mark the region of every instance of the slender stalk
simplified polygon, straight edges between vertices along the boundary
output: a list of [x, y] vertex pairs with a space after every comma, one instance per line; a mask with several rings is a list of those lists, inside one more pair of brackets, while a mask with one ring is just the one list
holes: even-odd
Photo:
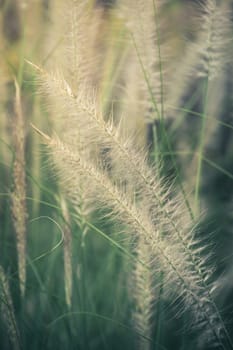
[[15, 106], [14, 140], [15, 150], [15, 158], [13, 167], [14, 181], [14, 189], [11, 196], [12, 200], [12, 204], [11, 208], [14, 226], [16, 235], [16, 239], [18, 258], [18, 265], [20, 286], [21, 296], [23, 297], [25, 292], [26, 274], [26, 224], [27, 220], [26, 195], [26, 185], [25, 162], [25, 157], [24, 153], [25, 149], [25, 129], [24, 120], [21, 103], [20, 88], [15, 80], [16, 95]]
[[204, 88], [204, 105], [203, 116], [201, 126], [199, 143], [199, 147], [197, 155], [198, 155], [197, 172], [196, 176], [195, 195], [194, 199], [195, 203], [195, 212], [197, 216], [200, 214], [200, 195], [201, 181], [202, 175], [203, 155], [205, 143], [205, 136], [207, 121], [206, 114], [208, 103], [208, 95], [209, 79], [207, 78], [205, 79]]

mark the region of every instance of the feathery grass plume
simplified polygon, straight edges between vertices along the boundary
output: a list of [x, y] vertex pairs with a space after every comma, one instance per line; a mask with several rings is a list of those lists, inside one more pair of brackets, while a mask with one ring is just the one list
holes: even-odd
[[[217, 123], [213, 120], [213, 116], [219, 118], [223, 105], [224, 83], [226, 79], [226, 73], [229, 61], [231, 60], [231, 30], [232, 32], [230, 1], [210, 1], [205, 2], [197, 7], [199, 14], [199, 26], [201, 29], [197, 34], [194, 42], [187, 44], [186, 51], [184, 55], [183, 62], [176, 68], [174, 77], [171, 80], [168, 96], [168, 104], [172, 109], [167, 112], [167, 116], [173, 119], [174, 129], [177, 129], [178, 134], [187, 135], [187, 140], [185, 144], [184, 136], [176, 140], [178, 150], [185, 148], [186, 151], [190, 150], [187, 156], [183, 156], [183, 169], [186, 174], [187, 184], [191, 189], [195, 188], [192, 201], [197, 212], [200, 210], [200, 192], [202, 172], [202, 158], [203, 152], [207, 145], [211, 143], [212, 136], [216, 131]], [[192, 111], [199, 113], [203, 118], [192, 116]], [[212, 121], [207, 123], [206, 116], [212, 117]], [[190, 154], [194, 155], [191, 163], [190, 161]], [[190, 122], [192, 122], [192, 130], [190, 130]], [[183, 119], [186, 114], [187, 122]], [[195, 177], [191, 175], [195, 173]]]
[[[120, 135], [119, 130], [115, 129], [112, 123], [106, 123], [95, 107], [96, 102], [93, 94], [86, 94], [83, 90], [80, 96], [74, 96], [69, 86], [63, 81], [53, 79], [52, 84], [58, 83], [56, 91], [60, 90], [67, 106], [68, 106], [72, 121], [72, 115], [83, 132], [87, 132], [87, 136], [90, 143], [101, 143], [109, 148], [114, 156], [112, 159], [118, 159], [117, 163], [121, 167], [116, 175], [115, 167], [113, 176], [120, 183], [126, 182], [133, 185], [127, 189], [127, 195], [132, 194], [132, 187], [140, 199], [141, 205], [149, 217], [152, 231], [156, 227], [158, 235], [162, 233], [168, 244], [168, 250], [172, 249], [172, 258], [170, 263], [181, 264], [181, 272], [179, 272], [179, 278], [189, 280], [184, 283], [185, 287], [185, 292], [181, 294], [186, 298], [186, 307], [190, 304], [196, 308], [194, 314], [199, 317], [201, 315], [202, 322], [208, 327], [209, 320], [218, 319], [224, 330], [224, 325], [218, 312], [215, 304], [211, 296], [211, 288], [208, 284], [208, 280], [210, 276], [209, 270], [205, 267], [206, 260], [200, 257], [200, 242], [195, 240], [195, 232], [189, 227], [193, 225], [188, 218], [186, 225], [183, 225], [183, 210], [179, 200], [171, 199], [171, 192], [164, 186], [159, 178], [158, 170], [153, 168], [148, 167], [145, 154], [136, 151], [132, 143], [128, 141]], [[220, 340], [216, 330], [219, 326], [217, 321], [214, 330], [215, 338]], [[200, 305], [199, 300], [208, 308], [208, 313], [204, 311], [205, 307]], [[46, 74], [46, 84], [49, 83], [49, 74]], [[79, 118], [85, 113], [85, 121]], [[73, 166], [67, 165], [67, 175], [69, 166], [73, 172]], [[197, 295], [191, 291], [195, 288]], [[176, 265], [172, 270], [176, 273]], [[209, 308], [210, 304], [212, 313], [209, 313]], [[66, 163], [64, 158], [63, 166]], [[75, 183], [72, 188], [76, 188]], [[72, 192], [71, 186], [68, 186]], [[93, 175], [96, 171], [92, 171]]]
[[[170, 268], [178, 279], [183, 288], [179, 291], [185, 298], [187, 307], [191, 304], [197, 317], [193, 322], [197, 327], [198, 323], [197, 318], [200, 317], [206, 327], [212, 335], [211, 340], [216, 339], [219, 343], [221, 338], [218, 334], [218, 329], [222, 329], [226, 336], [227, 341], [230, 342], [220, 316], [211, 296], [211, 288], [208, 284], [209, 271], [204, 268], [205, 260], [200, 257], [199, 243], [195, 241], [195, 236], [193, 230], [188, 230], [180, 224], [183, 211], [176, 199], [172, 199], [169, 190], [164, 186], [159, 178], [158, 171], [148, 167], [145, 154], [134, 150], [134, 145], [125, 138], [120, 135], [119, 130], [114, 128], [113, 123], [106, 123], [101, 113], [94, 93], [88, 84], [80, 84], [77, 93], [73, 92], [71, 87], [65, 79], [59, 79], [49, 74], [43, 74], [44, 83], [42, 87], [45, 93], [51, 94], [56, 99], [62, 99], [63, 109], [70, 123], [66, 124], [73, 130], [76, 124], [92, 145], [100, 145], [104, 149], [109, 148], [112, 162], [117, 162], [112, 174], [117, 184], [126, 182], [127, 195], [125, 194], [124, 199], [136, 192], [136, 197], [141, 198], [141, 205], [146, 213], [146, 221], [149, 221], [149, 226], [154, 231], [154, 227], [159, 226], [156, 231], [158, 235], [162, 235], [163, 239], [159, 245], [164, 245], [157, 253], [165, 262], [165, 266]], [[101, 176], [97, 174], [95, 169], [89, 168], [88, 161], [79, 173], [89, 173], [90, 179], [96, 177], [100, 184]], [[70, 192], [76, 187], [76, 183], [71, 184], [64, 181]], [[140, 225], [144, 239], [147, 235], [151, 239], [150, 229], [145, 232]], [[165, 239], [168, 246], [169, 256], [163, 254], [165, 248]], [[67, 173], [74, 170], [72, 165], [67, 164]], [[68, 154], [72, 154], [71, 158], [75, 158], [75, 152], [69, 150]], [[70, 180], [78, 177], [70, 173]], [[140, 220], [133, 224], [135, 228], [140, 224]], [[186, 226], [191, 226], [189, 219]], [[98, 198], [98, 191], [94, 192]], [[210, 329], [213, 322], [213, 331]], [[131, 211], [128, 215], [132, 218]], [[65, 165], [65, 159], [61, 165]]]
[[68, 33], [65, 39], [66, 41], [66, 50], [65, 54], [66, 59], [65, 64], [67, 71], [67, 79], [70, 83], [71, 87], [74, 92], [79, 88], [79, 82], [83, 80], [87, 81], [88, 83], [92, 83], [95, 78], [95, 73], [99, 74], [96, 70], [99, 58], [95, 46], [95, 41], [98, 30], [98, 20], [94, 20], [93, 1], [87, 0], [83, 0], [81, 1], [70, 1], [67, 14], [68, 24]]
[[[184, 94], [188, 84], [190, 84], [190, 78], [195, 76], [202, 77], [206, 77], [210, 80], [219, 76], [231, 60], [231, 29], [232, 31], [230, 1], [207, 0], [199, 7], [199, 20], [201, 29], [193, 43], [188, 43], [182, 64], [177, 67], [175, 76], [171, 81], [171, 91], [169, 95], [172, 100], [171, 105], [175, 107], [179, 107], [179, 103], [174, 103], [183, 97], [182, 94]], [[174, 79], [179, 79], [176, 85]]]
[[[53, 25], [56, 31], [56, 39], [48, 37], [49, 51], [45, 61], [47, 67], [54, 68], [54, 58], [55, 60], [55, 66], [63, 66], [62, 70], [65, 78], [70, 84], [74, 93], [79, 87], [79, 82], [83, 80], [87, 81], [93, 85], [97, 84], [99, 75], [101, 71], [102, 62], [99, 48], [98, 47], [98, 37], [101, 31], [101, 26], [103, 21], [102, 16], [102, 10], [94, 8], [95, 0], [83, 0], [79, 1], [75, 0], [68, 0], [65, 4], [61, 4], [59, 1], [53, 0], [52, 3], [52, 17]], [[59, 40], [54, 48], [54, 40], [56, 43], [57, 39], [57, 30], [59, 33]], [[63, 22], [63, 28], [61, 28], [61, 17]]]
[[11, 197], [12, 203], [11, 208], [14, 226], [16, 235], [16, 240], [18, 259], [18, 268], [21, 296], [23, 297], [25, 292], [26, 274], [26, 223], [27, 219], [26, 196], [26, 185], [25, 162], [25, 124], [22, 109], [20, 92], [20, 88], [17, 82], [15, 81], [16, 96], [15, 101], [15, 115], [13, 127], [13, 132], [15, 152], [15, 158], [13, 168], [13, 172], [14, 188]]
[[[135, 93], [133, 103], [137, 105], [137, 110], [136, 115], [142, 113], [144, 118], [148, 121], [152, 121], [156, 119], [160, 119], [163, 113], [165, 92], [164, 85], [165, 80], [164, 76], [166, 72], [165, 68], [165, 64], [168, 54], [168, 47], [165, 40], [161, 35], [161, 31], [162, 19], [160, 18], [161, 10], [166, 1], [144, 1], [138, 0], [133, 2], [129, 0], [120, 2], [119, 6], [120, 12], [123, 16], [128, 26], [129, 34], [129, 39], [131, 47], [128, 65], [126, 73], [127, 77], [126, 84], [126, 92], [129, 97], [132, 96], [132, 92]], [[129, 113], [133, 113], [131, 109], [126, 101], [126, 108]], [[131, 116], [127, 114], [127, 119]], [[135, 83], [137, 87], [135, 92]]]
[[[79, 184], [75, 190], [74, 191], [72, 197], [72, 201], [73, 205], [75, 202], [74, 208], [78, 225], [82, 234], [82, 244], [84, 244], [84, 240], [86, 235], [88, 232], [89, 228], [86, 223], [90, 220], [91, 212], [95, 209], [93, 205], [87, 200], [88, 196], [88, 191], [85, 185], [85, 183], [83, 184], [81, 180], [81, 178]], [[66, 194], [66, 188], [65, 186], [64, 191]], [[79, 181], [78, 177], [77, 179], [77, 183]], [[88, 159], [88, 155], [87, 153], [87, 158], [85, 159]]]
[[201, 62], [197, 63], [197, 74], [201, 77], [206, 77], [210, 80], [218, 76], [226, 65], [226, 63], [231, 61], [231, 52], [230, 48], [231, 38], [231, 32], [232, 26], [230, 18], [231, 11], [230, 8], [230, 1], [216, 0], [207, 0], [203, 6], [204, 13], [201, 18], [202, 26], [202, 30], [199, 38], [196, 44], [199, 48], [199, 51]]
[[2, 267], [0, 265], [0, 289], [1, 301], [0, 299], [1, 307], [1, 314], [7, 328], [7, 330], [9, 337], [10, 342], [12, 346], [12, 349], [17, 350], [21, 349], [20, 348], [20, 342], [19, 333], [15, 316], [13, 304], [10, 291], [7, 277]]
[[64, 198], [61, 198], [61, 204], [62, 214], [65, 222], [64, 223], [64, 243], [63, 247], [64, 257], [64, 270], [65, 290], [66, 302], [68, 307], [70, 308], [71, 307], [72, 297], [72, 233], [70, 227], [70, 218], [68, 210], [67, 204]]
[[[201, 252], [204, 248], [194, 244], [190, 241], [188, 245], [184, 247], [180, 237], [173, 238], [174, 229], [168, 237], [167, 235], [161, 236], [160, 232], [163, 218], [157, 218], [156, 227], [151, 221], [147, 210], [139, 203], [135, 203], [135, 197], [131, 197], [118, 184], [113, 184], [103, 171], [99, 169], [94, 165], [82, 158], [77, 149], [74, 152], [69, 146], [54, 138], [52, 139], [40, 132], [44, 137], [52, 151], [55, 165], [60, 175], [62, 181], [71, 195], [76, 185], [78, 176], [85, 179], [92, 201], [94, 197], [96, 206], [112, 208], [112, 219], [116, 219], [128, 227], [125, 233], [132, 239], [136, 239], [135, 235], [142, 238], [145, 243], [150, 245], [152, 251], [153, 257], [159, 261], [159, 269], [163, 269], [166, 275], [165, 282], [168, 293], [172, 294], [176, 285], [176, 298], [178, 294], [184, 302], [184, 308], [190, 308], [193, 312], [193, 319], [192, 326], [198, 328], [201, 334], [201, 339], [212, 346], [221, 346], [226, 349], [232, 347], [231, 341], [221, 317], [211, 295], [211, 290], [208, 284], [208, 270], [206, 274], [204, 270], [205, 260], [201, 258]], [[156, 185], [160, 187], [161, 183]]]
[[197, 70], [197, 76], [204, 78], [203, 110], [203, 116], [200, 131], [198, 150], [197, 169], [195, 189], [195, 196], [194, 200], [196, 213], [200, 211], [200, 206], [201, 202], [200, 193], [202, 175], [203, 155], [205, 147], [205, 136], [207, 125], [206, 115], [208, 111], [208, 106], [211, 102], [209, 96], [211, 84], [219, 76], [230, 57], [228, 47], [230, 36], [230, 31], [231, 25], [229, 17], [230, 9], [230, 3], [228, 2], [214, 0], [216, 1], [207, 1], [204, 7], [205, 11], [203, 23], [204, 37], [200, 43], [200, 47], [199, 51], [200, 55], [200, 66]]
[[[75, 96], [67, 82], [48, 73], [42, 72], [41, 76], [42, 82], [42, 88], [46, 94], [52, 94], [53, 97], [63, 101], [64, 112], [67, 111], [67, 121], [69, 120], [70, 129], [69, 141], [73, 136], [73, 131], [76, 135], [82, 133], [83, 140], [89, 140], [87, 148], [84, 141], [82, 146], [86, 153], [91, 144], [95, 144], [95, 148], [98, 144], [103, 150], [108, 149], [106, 157], [110, 157], [110, 163], [113, 170], [111, 174], [117, 181], [121, 182], [125, 181], [129, 188], [131, 184], [145, 207], [151, 212], [151, 216], [155, 221], [157, 216], [163, 217], [170, 226], [174, 227], [176, 221], [179, 217], [182, 209], [179, 207], [176, 214], [175, 208], [173, 208], [175, 201], [171, 202], [171, 207], [168, 211], [170, 192], [163, 187], [156, 184], [161, 183], [157, 168], [150, 168], [147, 163], [147, 157], [144, 150], [136, 150], [133, 138], [130, 139], [121, 133], [119, 128], [115, 128], [112, 121], [105, 122], [94, 93], [89, 87], [89, 92], [86, 85], [80, 87], [79, 94]], [[78, 131], [74, 128], [79, 125]], [[109, 158], [105, 161], [109, 164]], [[180, 232], [177, 226], [176, 231]]]
[[135, 304], [135, 308], [132, 316], [135, 328], [138, 333], [143, 336], [138, 337], [137, 342], [137, 348], [141, 350], [150, 350], [150, 344], [149, 340], [152, 336], [152, 326], [154, 326], [152, 322], [153, 318], [153, 303], [156, 298], [154, 294], [153, 285], [153, 269], [151, 265], [151, 256], [150, 247], [139, 237], [136, 248], [137, 260], [135, 261], [135, 265], [132, 278], [132, 293], [134, 298]]
[[[80, 1], [70, 0], [66, 2], [63, 6], [55, 0], [52, 3], [54, 15], [53, 16], [53, 25], [60, 28], [59, 33], [59, 41], [55, 47], [47, 56], [45, 60], [46, 64], [57, 78], [64, 81], [68, 89], [70, 89], [75, 96], [80, 89], [80, 82], [94, 87], [98, 85], [102, 71], [103, 61], [98, 44], [101, 40], [99, 38], [101, 31], [102, 22], [103, 22], [101, 10], [94, 9], [94, 0], [84, 0]], [[67, 107], [63, 98], [59, 99], [51, 93], [45, 97], [49, 106], [53, 106], [49, 110], [53, 127], [62, 138], [66, 136], [66, 130], [69, 129], [67, 122]], [[72, 142], [76, 142], [77, 137], [74, 132], [73, 138], [69, 137]], [[62, 31], [60, 20], [61, 16], [63, 20], [63, 26]], [[103, 49], [103, 43], [101, 42], [101, 49]], [[52, 91], [54, 86], [50, 85]], [[53, 108], [56, 104], [56, 109]]]
[[181, 64], [176, 66], [175, 74], [171, 82], [168, 96], [168, 104], [175, 108], [180, 107], [181, 101], [184, 96], [185, 92], [190, 84], [190, 79], [195, 76], [200, 77], [208, 77], [209, 80], [218, 77], [225, 68], [231, 59], [231, 29], [232, 31], [231, 17], [230, 2], [226, 1], [208, 0], [198, 8], [199, 12], [199, 20], [201, 28], [194, 42], [188, 44]]

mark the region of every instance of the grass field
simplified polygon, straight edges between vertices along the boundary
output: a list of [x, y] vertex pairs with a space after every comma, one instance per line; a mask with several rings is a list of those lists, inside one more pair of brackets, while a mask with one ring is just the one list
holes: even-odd
[[233, 350], [233, 229], [233, 113], [233, 42], [233, 4], [231, 0], [186, 1], [180, 0], [123, 0], [113, 1], [73, 0], [2, 0], [0, 4], [1, 39], [0, 44], [0, 205], [0, 350], [103, 350], [209, 350], [214, 349]]

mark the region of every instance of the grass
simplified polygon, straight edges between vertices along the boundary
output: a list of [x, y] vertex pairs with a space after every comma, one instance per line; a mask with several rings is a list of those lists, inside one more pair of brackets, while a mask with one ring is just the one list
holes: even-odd
[[[0, 134], [0, 239], [1, 243], [0, 272], [1, 315], [0, 320], [0, 347], [5, 350], [12, 349], [84, 349], [199, 350], [218, 349], [233, 350], [232, 313], [232, 178], [232, 98], [230, 94], [232, 83], [232, 6], [229, 2], [208, 0], [204, 3], [188, 4], [180, 0], [118, 1], [112, 7], [86, 0], [61, 2], [54, 0], [48, 4], [44, 1], [16, 6], [12, 12], [11, 2], [2, 4], [1, 20], [3, 25], [0, 66], [2, 70]], [[36, 15], [34, 26], [30, 19], [34, 11]], [[184, 43], [181, 35], [190, 36]]]

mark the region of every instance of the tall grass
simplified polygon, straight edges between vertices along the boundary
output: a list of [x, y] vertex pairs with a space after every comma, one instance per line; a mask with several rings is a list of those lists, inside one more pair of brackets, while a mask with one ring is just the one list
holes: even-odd
[[[10, 343], [3, 337], [2, 344], [7, 349], [11, 346], [23, 348], [112, 349], [233, 349], [232, 334], [229, 319], [231, 308], [227, 299], [231, 293], [231, 288], [225, 281], [225, 266], [230, 272], [230, 252], [223, 246], [221, 255], [216, 247], [222, 239], [209, 226], [202, 223], [211, 213], [206, 186], [207, 177], [215, 175], [206, 167], [206, 163], [231, 182], [233, 178], [230, 169], [226, 169], [211, 159], [211, 147], [219, 126], [227, 130], [230, 145], [231, 118], [221, 121], [221, 116], [230, 112], [231, 104], [219, 103], [225, 99], [220, 96], [217, 104], [216, 91], [222, 87], [224, 96], [229, 94], [224, 85], [231, 66], [232, 7], [230, 2], [213, 0], [188, 7], [197, 32], [182, 45], [169, 22], [184, 7], [173, 1], [120, 1], [110, 8], [88, 0], [70, 0], [62, 4], [55, 0], [47, 8], [47, 26], [48, 34], [43, 43], [44, 57], [40, 59], [29, 55], [20, 67], [20, 85], [16, 84], [16, 101], [14, 113], [18, 121], [14, 126], [14, 149], [9, 148], [14, 156], [12, 164], [8, 164], [8, 172], [12, 174], [13, 192], [10, 206], [13, 217], [1, 208], [5, 224], [1, 234], [2, 241], [9, 242], [8, 234], [13, 227], [17, 238], [3, 251], [2, 266], [9, 266], [10, 286], [2, 288], [10, 306], [7, 313], [13, 316], [8, 324]], [[31, 118], [31, 134], [26, 138], [24, 122], [33, 102], [36, 115]], [[39, 160], [38, 150], [29, 151], [30, 146], [38, 148], [38, 138], [43, 145]], [[9, 262], [8, 251], [16, 251], [18, 259]], [[2, 271], [2, 286], [6, 286], [6, 277]], [[27, 108], [22, 108], [22, 96], [30, 102], [24, 102]], [[31, 211], [31, 201], [38, 201]], [[41, 98], [33, 98], [31, 91], [35, 94]], [[38, 175], [38, 163], [42, 165]], [[7, 164], [2, 166], [6, 173]], [[226, 300], [221, 300], [221, 292]]]
[[13, 167], [14, 187], [12, 195], [12, 213], [14, 226], [16, 234], [18, 260], [19, 276], [20, 286], [22, 297], [24, 296], [26, 279], [26, 223], [27, 219], [26, 196], [25, 166], [25, 125], [22, 108], [19, 85], [15, 82], [16, 93], [15, 104], [15, 109], [14, 132], [13, 132], [15, 151], [15, 158]]

